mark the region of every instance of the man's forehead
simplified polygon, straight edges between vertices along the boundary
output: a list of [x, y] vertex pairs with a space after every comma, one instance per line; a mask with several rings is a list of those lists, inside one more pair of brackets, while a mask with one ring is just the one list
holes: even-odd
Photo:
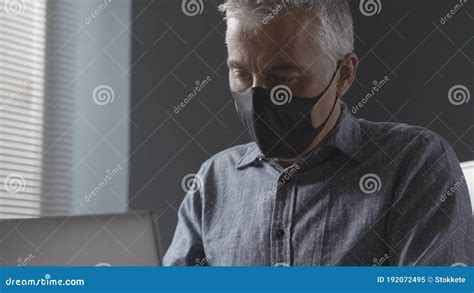
[[286, 17], [282, 17], [270, 23], [256, 26], [251, 26], [247, 25], [244, 19], [235, 19], [229, 20], [227, 32], [227, 43], [238, 46], [250, 41], [255, 42], [267, 42], [282, 48], [289, 45], [293, 42], [297, 41], [310, 43], [314, 42], [313, 28], [308, 27], [303, 23], [297, 20]]

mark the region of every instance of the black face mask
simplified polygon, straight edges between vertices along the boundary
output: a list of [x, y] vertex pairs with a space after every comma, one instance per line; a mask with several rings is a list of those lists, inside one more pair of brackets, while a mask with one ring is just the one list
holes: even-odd
[[285, 86], [276, 86], [271, 91], [260, 87], [255, 87], [239, 93], [233, 92], [232, 94], [235, 101], [237, 110], [239, 117], [243, 123], [248, 129], [251, 137], [256, 143], [264, 155], [269, 158], [288, 159], [297, 157], [304, 152], [326, 125], [335, 108], [338, 98], [336, 98], [330, 112], [324, 122], [315, 129], [311, 122], [311, 113], [315, 105], [324, 95], [330, 87], [333, 82], [339, 67], [340, 63], [338, 62], [337, 68], [330, 82], [324, 91], [319, 95], [312, 98], [296, 97], [292, 96], [290, 89]]

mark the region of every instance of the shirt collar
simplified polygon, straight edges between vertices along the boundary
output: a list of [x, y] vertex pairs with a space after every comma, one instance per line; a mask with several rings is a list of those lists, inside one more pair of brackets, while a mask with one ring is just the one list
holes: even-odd
[[[341, 101], [341, 114], [336, 125], [323, 142], [313, 151], [306, 156], [305, 161], [311, 163], [320, 153], [321, 149], [336, 149], [350, 158], [360, 162], [363, 160], [360, 152], [361, 146], [361, 130], [359, 121], [352, 114], [345, 103]], [[252, 165], [257, 165], [259, 161], [267, 160], [254, 142], [250, 146], [235, 167], [239, 169]]]
[[266, 158], [264, 156], [262, 153], [256, 144], [257, 143], [252, 143], [245, 153], [239, 161], [236, 166], [236, 168], [244, 168], [250, 165], [253, 165]]
[[337, 149], [343, 153], [350, 158], [360, 162], [363, 161], [362, 152], [361, 154], [362, 141], [361, 128], [359, 120], [353, 116], [350, 110], [343, 101], [341, 104], [341, 114], [335, 127], [327, 137], [325, 141], [322, 144], [323, 147], [333, 148]]

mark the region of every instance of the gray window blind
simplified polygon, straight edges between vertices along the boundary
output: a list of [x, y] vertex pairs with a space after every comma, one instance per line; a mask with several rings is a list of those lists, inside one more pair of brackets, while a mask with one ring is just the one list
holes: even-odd
[[[0, 0], [0, 218], [27, 217], [68, 213], [69, 205], [68, 194], [70, 182], [68, 175], [70, 167], [69, 153], [70, 148], [67, 131], [70, 122], [61, 123], [65, 116], [69, 118], [66, 111], [59, 113], [57, 109], [62, 107], [62, 101], [56, 103], [58, 85], [50, 79], [61, 74], [57, 72], [48, 74], [56, 69], [57, 60], [53, 54], [60, 56], [69, 54], [67, 48], [58, 53], [52, 52], [55, 45], [49, 44], [49, 40], [58, 36], [54, 30], [49, 31], [49, 18], [46, 0]], [[63, 99], [68, 100], [68, 94]], [[66, 88], [64, 83], [62, 90]]]

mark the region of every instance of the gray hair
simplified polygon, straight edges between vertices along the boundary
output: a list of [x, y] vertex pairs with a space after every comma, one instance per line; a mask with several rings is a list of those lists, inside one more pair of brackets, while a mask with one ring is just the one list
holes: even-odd
[[249, 26], [258, 26], [268, 23], [275, 16], [283, 11], [288, 11], [295, 8], [305, 8], [315, 13], [314, 26], [314, 37], [318, 44], [325, 53], [337, 60], [341, 60], [346, 55], [354, 50], [354, 42], [353, 21], [349, 5], [349, 0], [282, 0], [278, 1], [266, 0], [227, 0], [219, 6], [219, 10], [225, 14], [227, 20], [234, 18], [242, 20]]

